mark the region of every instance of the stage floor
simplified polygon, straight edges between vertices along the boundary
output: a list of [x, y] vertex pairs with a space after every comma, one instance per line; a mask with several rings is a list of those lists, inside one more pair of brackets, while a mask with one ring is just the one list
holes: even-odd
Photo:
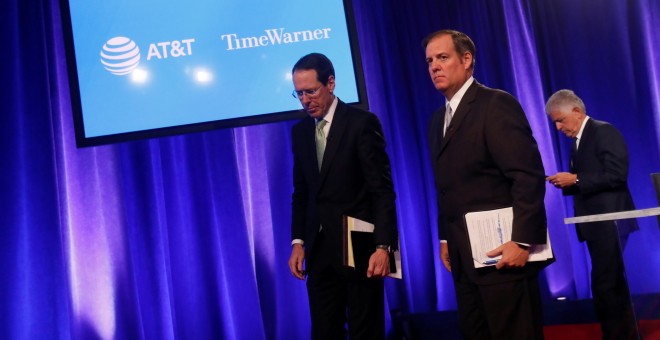
[[[600, 327], [596, 319], [592, 301], [588, 300], [564, 301], [552, 301], [544, 304], [544, 332], [546, 340], [583, 340], [601, 339]], [[458, 330], [456, 313], [452, 311], [413, 314], [399, 317], [393, 316], [395, 327], [395, 339], [462, 339]], [[645, 340], [660, 340], [660, 294], [633, 295], [633, 301], [641, 333]]]

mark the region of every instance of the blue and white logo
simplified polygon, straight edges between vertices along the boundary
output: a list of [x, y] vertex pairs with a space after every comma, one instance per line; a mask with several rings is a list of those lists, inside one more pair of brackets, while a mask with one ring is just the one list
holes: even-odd
[[109, 39], [103, 46], [102, 50], [100, 53], [101, 58], [100, 61], [109, 72], [116, 75], [125, 75], [131, 73], [138, 65], [141, 57], [139, 48], [135, 42], [128, 38], [119, 36]]

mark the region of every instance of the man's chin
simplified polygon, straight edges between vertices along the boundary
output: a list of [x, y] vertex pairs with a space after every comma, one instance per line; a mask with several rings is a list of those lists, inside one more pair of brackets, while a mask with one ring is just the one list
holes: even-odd
[[309, 110], [305, 112], [312, 118], [318, 119], [322, 118], [322, 115], [320, 110]]

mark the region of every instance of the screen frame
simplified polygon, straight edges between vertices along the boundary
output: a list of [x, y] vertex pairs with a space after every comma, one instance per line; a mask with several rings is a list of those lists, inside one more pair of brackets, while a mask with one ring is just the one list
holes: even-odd
[[[71, 107], [73, 118], [76, 144], [77, 148], [97, 146], [139, 140], [171, 136], [208, 131], [219, 129], [239, 127], [277, 122], [296, 119], [302, 119], [306, 115], [304, 111], [300, 110], [283, 111], [243, 117], [219, 120], [129, 132], [90, 137], [85, 136], [85, 131], [79, 82], [72, 27], [71, 14], [68, 0], [60, 0], [60, 13], [62, 25]], [[347, 27], [358, 100], [346, 103], [368, 111], [368, 103], [366, 86], [360, 50], [352, 0], [343, 0], [344, 12]]]

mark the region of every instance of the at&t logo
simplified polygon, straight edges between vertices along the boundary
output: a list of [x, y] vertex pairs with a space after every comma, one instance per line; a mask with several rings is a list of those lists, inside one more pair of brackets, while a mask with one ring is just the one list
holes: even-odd
[[[101, 61], [105, 69], [116, 75], [126, 75], [134, 71], [140, 62], [140, 50], [136, 43], [127, 37], [118, 36], [110, 39], [104, 44], [100, 53], [101, 57]], [[146, 60], [149, 61], [153, 58], [158, 59], [168, 59], [168, 57], [176, 58], [190, 56], [193, 54], [192, 44], [196, 41], [193, 37], [188, 39], [176, 40], [153, 43], [149, 44], [148, 54]]]
[[131, 73], [138, 65], [140, 61], [140, 50], [136, 43], [129, 38], [120, 36], [109, 39], [104, 45], [100, 53], [101, 58], [100, 61], [109, 72], [116, 75], [125, 75]]

